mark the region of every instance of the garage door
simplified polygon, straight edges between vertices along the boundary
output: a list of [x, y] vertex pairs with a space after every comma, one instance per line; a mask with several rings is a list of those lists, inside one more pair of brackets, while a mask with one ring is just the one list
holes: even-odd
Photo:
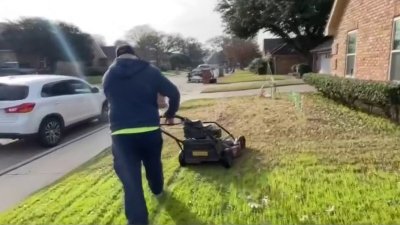
[[319, 61], [319, 73], [326, 74], [332, 73], [331, 72], [331, 58], [329, 54], [319, 54], [318, 59], [319, 57], [318, 63]]

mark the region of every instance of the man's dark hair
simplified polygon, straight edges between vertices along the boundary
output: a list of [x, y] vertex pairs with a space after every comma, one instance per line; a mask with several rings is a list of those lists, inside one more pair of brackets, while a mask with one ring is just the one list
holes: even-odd
[[117, 46], [116, 55], [118, 58], [121, 55], [126, 54], [130, 54], [135, 55], [135, 51], [133, 47], [127, 44], [123, 45], [122, 45], [118, 47]]

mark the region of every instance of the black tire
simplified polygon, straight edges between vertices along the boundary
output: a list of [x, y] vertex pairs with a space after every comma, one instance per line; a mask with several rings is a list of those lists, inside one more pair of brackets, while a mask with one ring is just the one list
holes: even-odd
[[59, 118], [55, 117], [48, 117], [43, 120], [40, 126], [39, 131], [39, 141], [42, 146], [47, 147], [54, 147], [58, 145], [61, 141], [63, 137], [63, 124], [61, 120]]
[[182, 151], [179, 155], [179, 163], [181, 167], [186, 167], [187, 165], [187, 164], [185, 160], [183, 152]]
[[233, 160], [234, 158], [232, 152], [228, 151], [224, 151], [221, 160], [222, 165], [227, 169], [231, 168], [233, 164]]
[[239, 145], [240, 143], [241, 150], [247, 149], [246, 148], [246, 140], [244, 136], [240, 136], [238, 139]]
[[101, 113], [98, 119], [99, 119], [99, 122], [104, 123], [108, 123], [109, 121], [109, 107], [107, 103], [104, 103], [101, 110]]

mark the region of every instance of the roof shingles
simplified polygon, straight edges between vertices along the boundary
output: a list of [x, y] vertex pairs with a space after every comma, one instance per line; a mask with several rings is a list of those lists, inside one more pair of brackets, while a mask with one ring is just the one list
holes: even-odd
[[103, 46], [101, 47], [104, 53], [107, 57], [110, 60], [114, 60], [116, 57], [116, 47], [114, 46]]

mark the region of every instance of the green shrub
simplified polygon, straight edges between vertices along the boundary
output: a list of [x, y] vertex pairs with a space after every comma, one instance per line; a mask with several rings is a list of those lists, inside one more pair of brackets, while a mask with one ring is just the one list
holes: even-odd
[[305, 64], [296, 64], [291, 67], [292, 72], [297, 73], [302, 77], [304, 74], [309, 73], [312, 71], [311, 67], [309, 65]]
[[306, 74], [304, 77], [304, 81], [313, 86], [320, 92], [327, 97], [335, 100], [354, 108], [356, 108], [373, 113], [375, 107], [381, 109], [387, 117], [399, 121], [400, 97], [400, 85], [389, 82], [369, 81], [365, 80], [351, 79], [329, 75], [313, 74]]
[[249, 71], [253, 72], [251, 73], [256, 73], [256, 74], [258, 73], [258, 69], [260, 64], [261, 58], [257, 58], [255, 59], [250, 63], [248, 67]]
[[88, 76], [96, 76], [103, 75], [106, 71], [107, 68], [101, 69], [99, 68], [89, 67], [85, 69], [85, 75]]
[[253, 73], [261, 75], [265, 75], [269, 73], [270, 73], [271, 70], [272, 72], [272, 68], [270, 68], [270, 64], [269, 61], [266, 60], [261, 58], [256, 58], [249, 64], [248, 69]]
[[297, 67], [297, 69], [298, 73], [302, 76], [307, 73], [310, 73], [312, 70], [310, 66], [306, 64], [299, 64]]

